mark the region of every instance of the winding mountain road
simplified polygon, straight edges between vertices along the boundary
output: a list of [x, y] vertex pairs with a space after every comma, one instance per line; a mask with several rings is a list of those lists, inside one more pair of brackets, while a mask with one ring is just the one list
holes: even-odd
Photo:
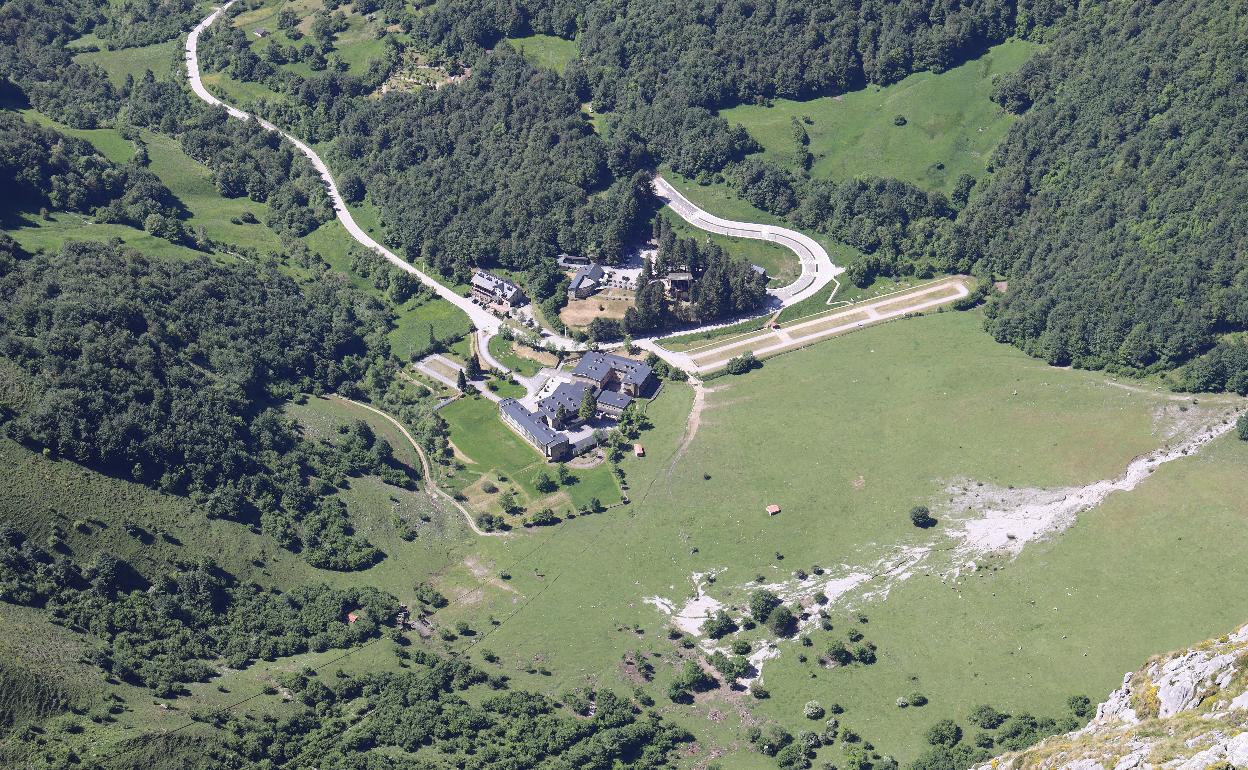
[[[266, 129], [278, 133], [297, 147], [315, 167], [325, 184], [337, 218], [352, 237], [359, 243], [382, 256], [397, 267], [414, 275], [424, 284], [467, 314], [476, 328], [491, 335], [496, 333], [502, 322], [499, 318], [415, 267], [376, 241], [353, 219], [330, 171], [318, 154], [302, 141], [267, 121], [256, 117], [257, 123]], [[199, 35], [238, 0], [231, 0], [204, 18], [189, 34], [185, 48], [185, 58], [190, 86], [195, 95], [208, 104], [224, 107], [230, 116], [240, 120], [254, 119], [250, 114], [224, 102], [209, 92], [202, 82], [198, 56]], [[577, 344], [568, 337], [552, 336], [547, 338], [560, 348], [573, 349]]]
[[[203, 19], [188, 35], [185, 47], [185, 60], [191, 89], [198, 98], [211, 105], [223, 107], [231, 117], [241, 120], [255, 119], [259, 125], [284, 137], [309, 159], [325, 184], [337, 218], [354, 240], [385, 258], [398, 268], [414, 275], [437, 294], [466, 313], [478, 331], [478, 341], [488, 360], [488, 338], [497, 333], [502, 323], [501, 319], [414, 266], [373, 239], [353, 218], [328, 167], [318, 154], [301, 140], [271, 123], [224, 102], [207, 90], [202, 81], [198, 55], [199, 36], [238, 0], [230, 0]], [[786, 228], [770, 225], [732, 221], [717, 217], [696, 206], [659, 175], [654, 180], [655, 192], [686, 221], [701, 229], [730, 236], [766, 240], [792, 250], [800, 258], [801, 274], [792, 284], [768, 291], [784, 307], [812, 296], [827, 286], [842, 269], [832, 263], [825, 249], [806, 235]], [[567, 336], [548, 334], [543, 339], [564, 350], [576, 350], [584, 347]], [[654, 346], [653, 351], [678, 366], [684, 361], [669, 357], [664, 349]], [[491, 362], [504, 371], [507, 367]]]

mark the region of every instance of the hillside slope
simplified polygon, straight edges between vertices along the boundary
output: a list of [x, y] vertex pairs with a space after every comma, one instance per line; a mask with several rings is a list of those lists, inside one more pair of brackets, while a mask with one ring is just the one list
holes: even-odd
[[1232, 634], [1200, 643], [1192, 648], [1154, 657], [1139, 670], [1125, 676], [1123, 685], [1098, 706], [1096, 717], [1083, 729], [1046, 740], [1027, 750], [998, 757], [973, 770], [1041, 768], [1048, 770], [1147, 770], [1151, 768], [1177, 768], [1195, 770], [1248, 767], [1248, 624]]

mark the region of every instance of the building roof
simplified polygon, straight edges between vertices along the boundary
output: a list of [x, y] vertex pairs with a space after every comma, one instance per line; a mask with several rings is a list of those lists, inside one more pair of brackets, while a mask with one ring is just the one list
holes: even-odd
[[499, 404], [499, 409], [511, 419], [530, 433], [538, 443], [544, 446], [551, 446], [567, 441], [566, 435], [552, 429], [540, 420], [516, 400], [511, 398], [502, 400]]
[[472, 287], [490, 294], [498, 298], [509, 301], [521, 292], [517, 285], [505, 279], [479, 269], [473, 275], [471, 281]]
[[575, 416], [578, 411], [586, 392], [590, 391], [590, 386], [581, 382], [561, 382], [551, 394], [537, 402], [538, 413], [552, 417], [557, 414], [559, 406], [563, 406], [567, 414]]
[[766, 512], [772, 515], [780, 513], [781, 509], [779, 505], [775, 504], [771, 504], [766, 507]]
[[622, 410], [632, 403], [633, 398], [627, 395], [613, 391], [603, 390], [597, 395], [597, 403], [600, 405], [605, 405], [617, 408]]
[[605, 272], [601, 266], [595, 263], [581, 267], [576, 272], [570, 284], [570, 289], [575, 290], [586, 284], [595, 285], [601, 281], [605, 275]]
[[642, 362], [612, 354], [597, 352], [588, 352], [577, 364], [573, 371], [575, 376], [588, 378], [600, 383], [605, 382], [610, 372], [615, 371], [624, 383], [640, 387], [651, 376], [652, 368]]
[[680, 272], [669, 272], [666, 276], [668, 280], [687, 281], [691, 281], [693, 277], [690, 272], [678, 271]]

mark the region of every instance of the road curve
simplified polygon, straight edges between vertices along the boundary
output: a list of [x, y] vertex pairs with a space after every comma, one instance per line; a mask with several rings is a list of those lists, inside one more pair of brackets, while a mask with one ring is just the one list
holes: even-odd
[[[348, 209], [328, 168], [319, 155], [302, 141], [265, 120], [255, 117], [259, 125], [282, 136], [296, 146], [309, 160], [321, 176], [334, 207], [337, 218], [356, 241], [377, 253], [399, 268], [414, 275], [424, 284], [467, 314], [476, 328], [494, 335], [501, 324], [500, 319], [412, 265], [376, 241], [356, 223]], [[230, 0], [201, 21], [188, 35], [185, 48], [185, 58], [191, 89], [196, 96], [208, 104], [224, 107], [230, 116], [242, 120], [252, 119], [252, 115], [222, 101], [209, 92], [202, 82], [197, 51], [200, 34], [237, 0]], [[551, 337], [552, 342], [561, 347], [570, 347], [576, 345], [567, 337]]]
[[[502, 320], [400, 257], [372, 238], [352, 217], [326, 164], [317, 153], [301, 140], [271, 123], [224, 102], [209, 92], [202, 82], [198, 56], [199, 35], [238, 0], [230, 0], [205, 17], [189, 34], [185, 46], [185, 63], [192, 92], [203, 101], [211, 105], [223, 107], [231, 117], [241, 120], [255, 119], [259, 125], [286, 138], [312, 163], [324, 182], [337, 218], [353, 239], [383, 257], [398, 268], [414, 275], [438, 295], [466, 313], [479, 333], [477, 339], [488, 360], [488, 338], [498, 333]], [[738, 222], [717, 217], [696, 206], [659, 175], [654, 180], [655, 192], [686, 221], [701, 229], [726, 235], [770, 241], [790, 249], [798, 255], [802, 270], [798, 279], [788, 286], [768, 291], [785, 307], [814, 295], [827, 286], [843, 269], [833, 265], [825, 249], [807, 235], [785, 228], [766, 224]], [[547, 334], [542, 339], [563, 350], [577, 350], [585, 347], [566, 336]], [[688, 360], [656, 345], [645, 346], [670, 363], [681, 366]], [[504, 371], [501, 362], [491, 362]]]
[[828, 285], [843, 269], [834, 265], [825, 249], [811, 238], [802, 233], [786, 228], [766, 224], [741, 222], [720, 218], [698, 207], [659, 174], [654, 177], [654, 187], [659, 197], [689, 224], [710, 232], [728, 236], [769, 241], [793, 251], [799, 258], [802, 272], [794, 282], [786, 286], [768, 290], [770, 294], [780, 300], [782, 306], [792, 305], [816, 294]]

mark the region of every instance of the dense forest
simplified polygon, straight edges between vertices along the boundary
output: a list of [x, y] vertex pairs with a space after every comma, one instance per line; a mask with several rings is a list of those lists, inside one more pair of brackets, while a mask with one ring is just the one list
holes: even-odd
[[656, 205], [647, 178], [613, 177], [606, 147], [584, 119], [576, 102], [555, 73], [537, 69], [513, 51], [486, 58], [462, 87], [395, 95], [362, 103], [343, 126], [335, 147], [346, 168], [368, 180], [367, 188], [381, 208], [389, 237], [413, 259], [423, 259], [445, 274], [466, 278], [472, 265], [484, 263], [531, 271], [530, 284], [539, 300], [551, 294], [559, 277], [553, 258], [562, 251], [593, 255], [612, 263], [639, 234], [644, 234]]
[[[157, 697], [171, 697], [182, 691], [185, 683], [206, 681], [219, 672], [211, 662], [223, 658], [230, 667], [241, 668], [256, 660], [355, 645], [377, 636], [382, 626], [390, 624], [398, 609], [395, 599], [372, 588], [340, 590], [323, 585], [301, 586], [285, 593], [239, 581], [209, 561], [180, 565], [171, 573], [147, 578], [121, 558], [101, 550], [86, 565], [75, 560], [55, 533], [45, 549], [7, 523], [0, 523], [0, 601], [44, 608], [53, 622], [89, 635], [103, 645], [90, 651], [88, 661], [121, 680], [145, 686]], [[358, 621], [348, 624], [349, 611], [356, 611]]]
[[[1237, 4], [1224, 0], [1163, 0], [1159, 2], [1093, 5], [1029, 66], [999, 84], [996, 97], [1011, 110], [1031, 106], [995, 154], [992, 181], [966, 212], [963, 234], [974, 256], [1010, 279], [1010, 292], [990, 307], [990, 333], [1052, 363], [1143, 369], [1172, 366], [1210, 346], [1219, 333], [1248, 329], [1248, 184], [1243, 154], [1248, 132], [1242, 117], [1248, 110], [1248, 49]], [[1248, 392], [1242, 367], [1233, 388]]]
[[[41, 254], [18, 260], [0, 282], [0, 354], [27, 372], [23, 408], [5, 416], [8, 435], [39, 450], [201, 501], [209, 515], [251, 523], [321, 567], [358, 570], [382, 556], [368, 543], [352, 535], [347, 511], [318, 480], [336, 477], [345, 460], [301, 441], [293, 424], [276, 409], [276, 399], [307, 391], [350, 390], [387, 354], [388, 311], [353, 289], [324, 280], [300, 285], [273, 268], [227, 267], [203, 260], [182, 265], [153, 260], [114, 244], [68, 243], [57, 254]], [[346, 459], [349, 473], [379, 471], [393, 461], [380, 445], [367, 467]]]
[[[761, 308], [767, 299], [766, 287], [767, 279], [744, 260], [732, 258], [717, 244], [676, 236], [666, 218], [657, 218], [652, 229], [657, 248], [653, 261], [645, 260], [637, 283], [637, 305], [627, 311], [622, 323], [623, 331], [634, 336], [652, 334], [677, 323], [709, 322], [749, 313]], [[671, 298], [662, 280], [673, 272], [690, 274], [691, 282], [690, 295], [678, 302]]]
[[97, 36], [106, 42], [110, 49], [119, 49], [147, 45], [172, 39], [187, 31], [200, 17], [200, 6], [191, 0], [122, 0], [104, 4], [102, 8], [104, 19], [93, 28]]
[[[120, 96], [101, 67], [76, 63], [66, 44], [88, 32], [101, 18], [101, 4], [96, 0], [6, 0], [0, 7], [0, 91], [7, 92], [9, 84], [20, 88], [20, 97], [53, 119], [75, 127], [95, 127], [116, 116]], [[5, 93], [6, 100], [11, 100], [14, 95]]]

